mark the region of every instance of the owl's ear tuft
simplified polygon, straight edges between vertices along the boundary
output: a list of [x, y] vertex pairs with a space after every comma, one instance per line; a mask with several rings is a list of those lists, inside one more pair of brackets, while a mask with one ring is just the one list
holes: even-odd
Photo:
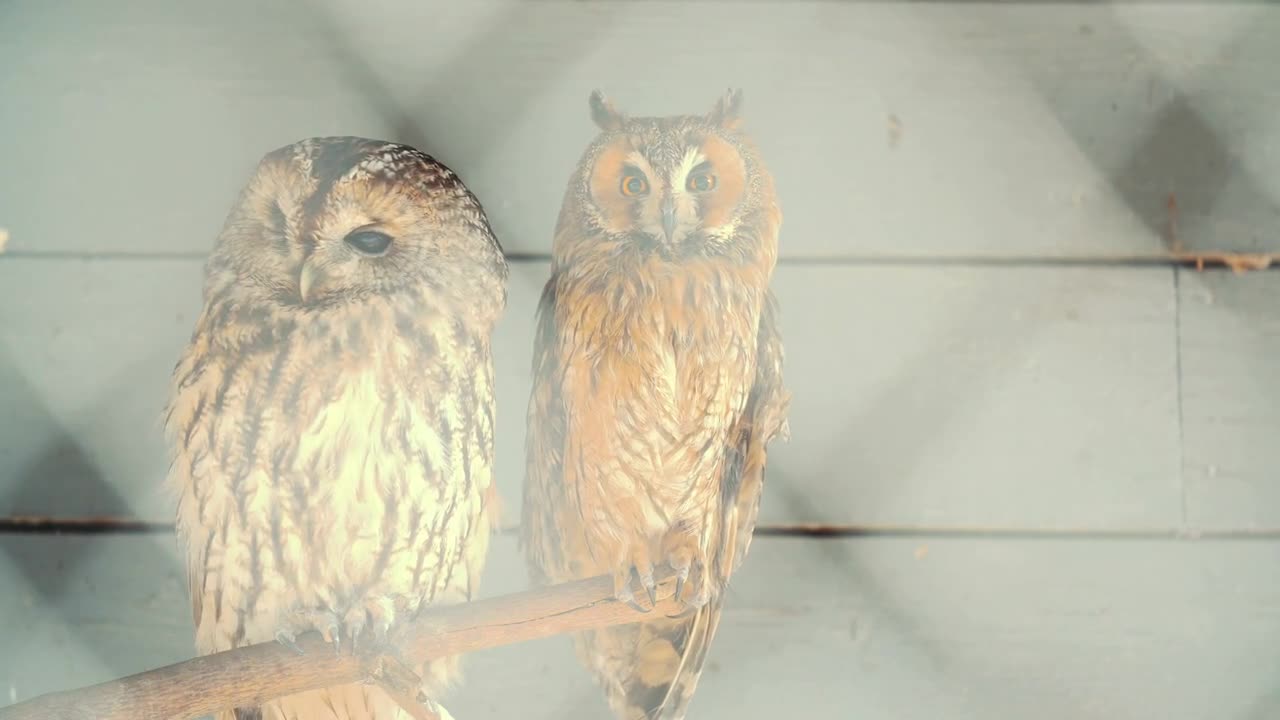
[[736, 129], [741, 126], [742, 122], [741, 114], [743, 98], [742, 90], [730, 88], [717, 102], [715, 106], [708, 115], [708, 121], [713, 124], [725, 129]]
[[603, 92], [597, 89], [592, 91], [589, 100], [593, 122], [604, 131], [611, 131], [620, 129], [625, 121], [625, 116], [616, 110], [611, 101], [605, 96]]

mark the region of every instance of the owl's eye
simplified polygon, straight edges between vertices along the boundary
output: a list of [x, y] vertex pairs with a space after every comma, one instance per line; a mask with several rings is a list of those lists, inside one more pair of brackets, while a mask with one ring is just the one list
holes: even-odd
[[621, 191], [623, 195], [630, 197], [642, 195], [646, 194], [649, 190], [649, 186], [647, 181], [643, 176], [635, 174], [628, 174], [623, 177], [621, 183]]
[[709, 173], [694, 173], [689, 176], [686, 183], [687, 189], [691, 192], [708, 192], [716, 187], [717, 181], [716, 176]]
[[388, 235], [380, 232], [369, 230], [360, 230], [347, 235], [344, 240], [349, 245], [362, 254], [370, 256], [378, 256], [386, 252], [393, 239]]

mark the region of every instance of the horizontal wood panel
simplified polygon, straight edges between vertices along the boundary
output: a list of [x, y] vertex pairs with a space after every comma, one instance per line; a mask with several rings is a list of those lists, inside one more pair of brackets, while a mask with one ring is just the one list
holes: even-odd
[[[1173, 277], [1169, 269], [852, 267], [784, 267], [775, 276], [788, 355], [787, 382], [794, 395], [790, 444], [775, 444], [761, 517], [766, 522], [827, 522], [920, 527], [1173, 528], [1181, 523]], [[0, 258], [0, 389], [13, 409], [0, 432], [0, 515], [134, 515], [157, 522], [170, 520], [171, 503], [160, 489], [165, 463], [159, 423], [171, 368], [188, 337], [199, 307], [200, 263], [193, 260], [44, 260]], [[494, 342], [499, 407], [497, 472], [501, 491], [512, 510], [519, 509], [534, 309], [548, 269], [543, 262], [514, 263], [507, 311]]]
[[[757, 542], [737, 579], [693, 707], [704, 717], [1039, 718], [1256, 718], [1280, 714], [1274, 648], [1280, 640], [1280, 575], [1257, 571], [1280, 562], [1280, 545], [1274, 542], [874, 540], [765, 540]], [[192, 653], [190, 619], [183, 580], [168, 537], [0, 537], [0, 624], [7, 652], [0, 654], [0, 705], [185, 659]], [[601, 696], [575, 662], [565, 637], [477, 653], [468, 659], [466, 682], [444, 699], [459, 719], [605, 717]], [[499, 539], [490, 555], [482, 596], [524, 589], [524, 572], [511, 539]]]
[[1280, 279], [1274, 272], [1237, 276], [1226, 273], [1203, 273], [1180, 272], [1180, 332], [1182, 340], [1182, 380], [1184, 416], [1184, 469], [1187, 491], [1189, 524], [1197, 529], [1280, 527], [1280, 378]]
[[1164, 270], [910, 268], [796, 268], [777, 274], [788, 354], [788, 381], [793, 392], [790, 443], [776, 445], [760, 516], [777, 521], [809, 519], [874, 524], [1063, 527], [1173, 527], [1178, 525], [1176, 340], [1173, 330], [1172, 274]]
[[509, 252], [546, 254], [566, 178], [592, 135], [585, 96], [599, 86], [634, 114], [704, 112], [726, 84], [745, 86], [747, 120], [775, 173], [786, 217], [782, 243], [785, 257], [1128, 257], [1166, 252], [1169, 195], [1178, 203], [1177, 241], [1189, 249], [1278, 250], [1280, 96], [1272, 82], [1280, 8], [1254, 4], [1157, 5], [804, 2], [518, 2], [414, 3], [401, 0], [195, 3], [152, 0], [110, 6], [91, 0], [8, 2], [0, 28], [0, 95], [22, 101], [0, 120], [7, 171], [0, 174], [0, 225], [11, 230], [13, 251], [104, 253], [204, 253], [212, 242], [238, 189], [262, 153], [307, 135], [356, 134], [410, 142], [453, 166], [483, 200]]

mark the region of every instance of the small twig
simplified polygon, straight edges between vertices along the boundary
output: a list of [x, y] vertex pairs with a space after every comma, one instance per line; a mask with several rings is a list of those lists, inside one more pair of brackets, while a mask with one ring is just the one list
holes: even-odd
[[0, 720], [68, 719], [135, 720], [142, 718], [195, 718], [233, 707], [253, 707], [272, 699], [313, 689], [357, 682], [377, 682], [383, 656], [403, 657], [416, 665], [434, 659], [581, 630], [639, 621], [660, 614], [678, 614], [681, 605], [671, 599], [675, 582], [668, 571], [658, 588], [658, 605], [646, 614], [613, 599], [613, 579], [603, 576], [469, 603], [429, 608], [392, 635], [388, 646], [370, 647], [356, 655], [338, 654], [314, 631], [297, 638], [302, 656], [272, 641], [205, 656], [85, 688], [49, 694], [0, 709]]
[[440, 716], [431, 706], [431, 702], [421, 691], [421, 679], [410, 669], [397, 659], [389, 655], [383, 655], [379, 657], [379, 665], [373, 678], [383, 690], [409, 714], [417, 720], [441, 720]]

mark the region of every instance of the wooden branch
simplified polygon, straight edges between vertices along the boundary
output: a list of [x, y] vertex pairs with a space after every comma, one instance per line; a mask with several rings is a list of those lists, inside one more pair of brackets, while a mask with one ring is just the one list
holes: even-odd
[[613, 599], [613, 580], [604, 576], [456, 605], [431, 607], [394, 633], [387, 645], [364, 648], [357, 654], [338, 654], [315, 631], [300, 636], [296, 642], [304, 652], [301, 656], [273, 641], [193, 659], [89, 687], [45, 695], [0, 709], [0, 720], [70, 719], [135, 720], [142, 718], [195, 718], [229, 708], [254, 706], [268, 700], [311, 689], [355, 682], [388, 682], [388, 658], [403, 657], [415, 665], [424, 661], [581, 630], [640, 621], [657, 614], [677, 614], [682, 607], [672, 599], [675, 581], [668, 572], [658, 587], [656, 608], [645, 614]]

